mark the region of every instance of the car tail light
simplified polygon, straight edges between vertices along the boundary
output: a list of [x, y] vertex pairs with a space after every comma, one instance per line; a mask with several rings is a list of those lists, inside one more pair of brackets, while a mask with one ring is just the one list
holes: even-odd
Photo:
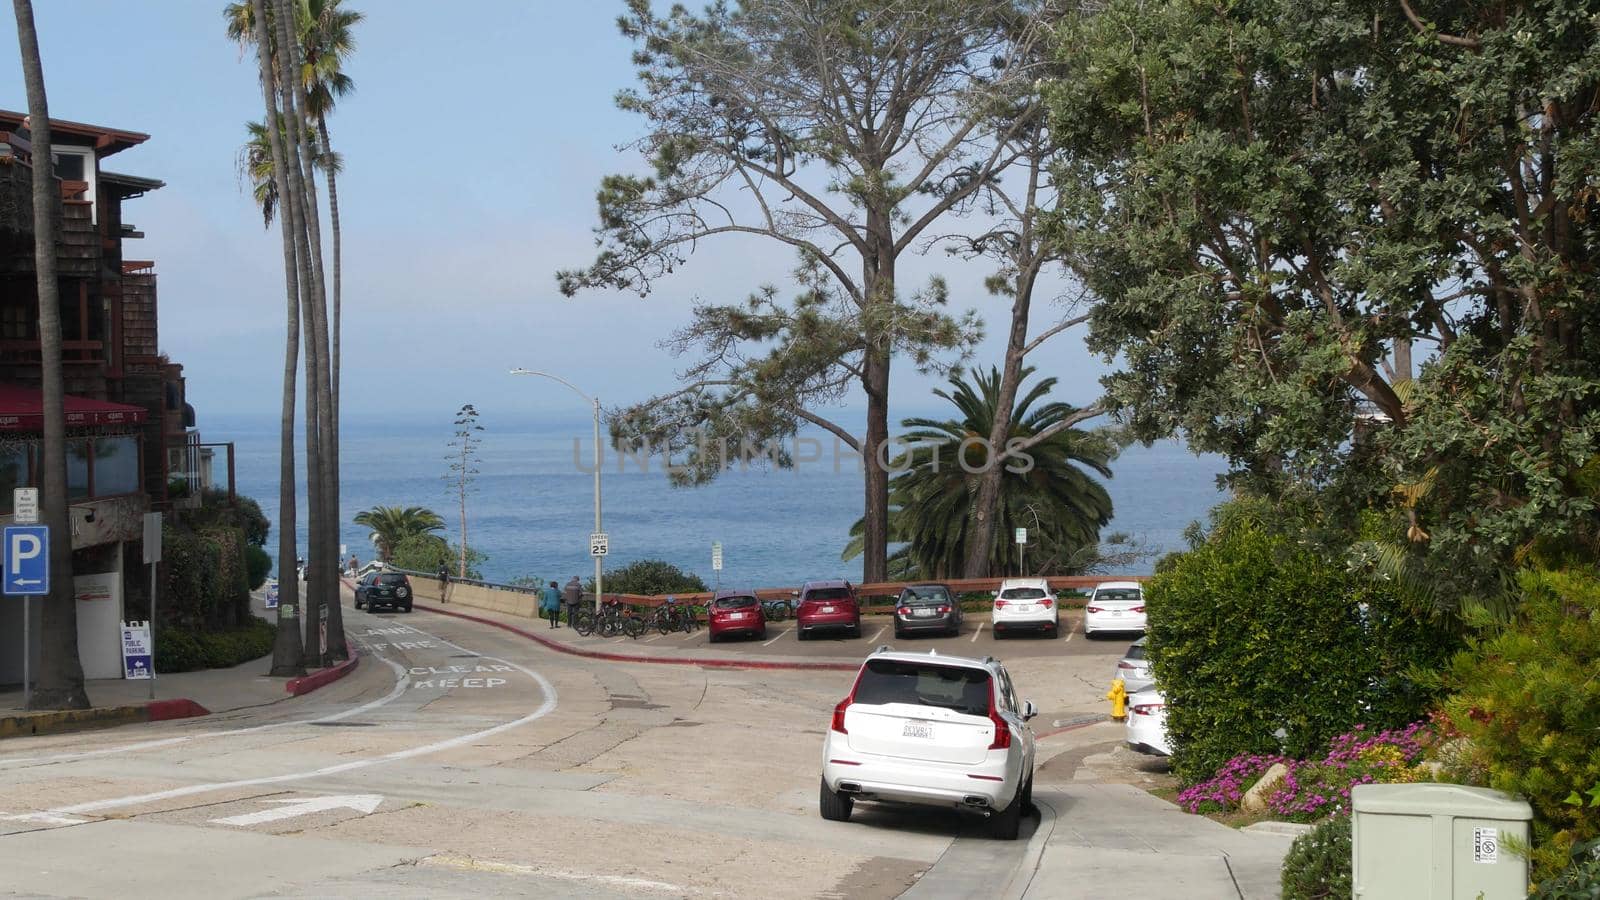
[[1091, 605], [1086, 607], [1086, 611], [1090, 613], [1100, 613], [1105, 611], [1104, 608], [1096, 606]]
[[1010, 748], [1012, 741], [1012, 735], [1008, 724], [998, 713], [999, 706], [993, 683], [991, 681], [991, 706], [988, 716], [995, 728], [994, 736], [988, 749], [993, 750]]
[[1145, 612], [1145, 607], [1141, 605], [1139, 606], [1135, 606], [1131, 608], [1131, 612], [1137, 613], [1141, 613]]
[[910, 607], [906, 606], [902, 606], [897, 609], [897, 614], [904, 616], [910, 616], [912, 611]]
[[941, 614], [946, 614], [951, 612], [951, 607], [947, 605], [938, 607], [938, 612]]
[[1130, 709], [1134, 715], [1151, 716], [1158, 714], [1164, 708], [1164, 704], [1137, 704]]
[[1053, 602], [1052, 598], [1045, 597], [1039, 601], [1040, 605], [1048, 608], [1052, 606]]
[[836, 732], [843, 734], [848, 734], [845, 722], [845, 718], [846, 712], [852, 702], [852, 698], [848, 697], [839, 702], [834, 709], [830, 730]]
[[1134, 670], [1138, 667], [1134, 664], [1125, 660], [1120, 662], [1116, 665], [1118, 669]]
[[994, 607], [998, 609], [1006, 607], [1007, 601], [1000, 599], [996, 599], [994, 602]]

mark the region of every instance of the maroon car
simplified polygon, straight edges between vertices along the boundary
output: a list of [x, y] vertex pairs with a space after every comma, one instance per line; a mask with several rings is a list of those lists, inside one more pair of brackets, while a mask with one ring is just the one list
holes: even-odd
[[727, 635], [753, 636], [762, 639], [766, 638], [766, 622], [762, 606], [751, 590], [719, 590], [708, 604], [708, 622], [709, 640], [714, 643]]
[[799, 590], [796, 616], [798, 640], [806, 640], [815, 633], [825, 631], [847, 631], [852, 638], [861, 636], [861, 609], [853, 588], [846, 580], [808, 582]]

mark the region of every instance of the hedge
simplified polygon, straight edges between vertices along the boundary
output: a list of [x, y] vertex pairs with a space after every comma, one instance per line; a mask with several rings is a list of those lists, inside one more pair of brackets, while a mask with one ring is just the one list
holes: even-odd
[[219, 631], [202, 631], [178, 627], [157, 628], [155, 654], [157, 673], [171, 673], [213, 668], [228, 668], [266, 656], [272, 652], [275, 636], [275, 626], [253, 615], [245, 626]]
[[1266, 523], [1244, 516], [1226, 520], [1195, 548], [1175, 558], [1147, 587], [1150, 653], [1156, 679], [1166, 698], [1168, 734], [1175, 748], [1173, 769], [1185, 786], [1206, 779], [1240, 753], [1281, 754], [1304, 759], [1359, 724], [1379, 730], [1419, 719], [1434, 696], [1409, 674], [1420, 669], [1437, 669], [1458, 644], [1447, 631], [1431, 628], [1408, 614], [1391, 594], [1354, 575], [1313, 542], [1295, 534], [1270, 532]]

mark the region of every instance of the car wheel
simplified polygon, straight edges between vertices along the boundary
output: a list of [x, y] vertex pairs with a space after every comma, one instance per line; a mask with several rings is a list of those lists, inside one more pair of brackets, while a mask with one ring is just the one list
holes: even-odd
[[802, 628], [797, 628], [796, 632], [797, 640], [802, 641], [806, 641], [808, 638], [808, 632]]
[[1019, 833], [1023, 801], [1021, 787], [1018, 792], [1006, 809], [990, 815], [986, 822], [986, 831], [990, 837], [1000, 840], [1016, 840]]
[[904, 639], [905, 633], [901, 629], [897, 627], [894, 632], [894, 639], [899, 640]]
[[408, 602], [401, 608], [405, 613], [409, 613], [413, 612], [413, 608], [412, 603]]
[[821, 817], [830, 821], [847, 821], [852, 811], [853, 805], [853, 799], [829, 789], [824, 778], [820, 783], [819, 808]]
[[1030, 774], [1024, 786], [1021, 798], [1022, 804], [1021, 811], [1025, 814], [1036, 814], [1039, 812], [1037, 807], [1033, 801], [1033, 776]]
[[719, 634], [713, 632], [713, 633], [708, 634], [708, 642], [713, 644], [718, 642], [720, 638]]
[[359, 598], [355, 600], [354, 607], [357, 610], [361, 610], [364, 608], [362, 602]]

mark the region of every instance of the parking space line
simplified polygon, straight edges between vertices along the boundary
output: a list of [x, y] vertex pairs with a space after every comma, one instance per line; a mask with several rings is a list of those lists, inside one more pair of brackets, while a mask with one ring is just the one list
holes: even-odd
[[763, 643], [763, 646], [769, 646], [779, 640], [793, 632], [793, 626], [789, 626], [782, 631], [778, 635]]
[[642, 643], [649, 643], [659, 639], [664, 635], [657, 634], [643, 640]]
[[981, 634], [986, 623], [987, 622], [980, 622], [977, 629], [974, 633], [971, 642], [976, 643], [976, 642]]
[[881, 626], [880, 628], [873, 636], [870, 640], [870, 643], [875, 643], [880, 639], [887, 629], [887, 626]]

